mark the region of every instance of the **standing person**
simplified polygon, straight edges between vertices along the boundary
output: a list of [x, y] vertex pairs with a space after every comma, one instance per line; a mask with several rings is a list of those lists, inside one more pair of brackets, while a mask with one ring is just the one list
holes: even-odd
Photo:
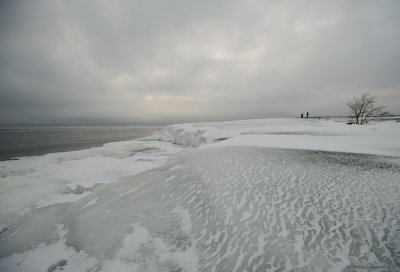
[[301, 115], [301, 118], [303, 118], [303, 112]]
[[309, 116], [309, 112], [307, 112], [306, 115], [307, 119]]

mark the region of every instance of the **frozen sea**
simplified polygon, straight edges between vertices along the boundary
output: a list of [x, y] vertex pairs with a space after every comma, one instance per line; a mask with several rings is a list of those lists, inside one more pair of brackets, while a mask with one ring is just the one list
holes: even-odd
[[363, 126], [349, 126], [331, 121], [288, 119], [265, 119], [229, 122], [184, 124], [169, 126], [149, 137], [137, 140], [111, 143], [89, 149], [29, 157], [14, 161], [0, 161], [0, 271], [361, 271], [400, 271], [400, 124], [390, 121]]

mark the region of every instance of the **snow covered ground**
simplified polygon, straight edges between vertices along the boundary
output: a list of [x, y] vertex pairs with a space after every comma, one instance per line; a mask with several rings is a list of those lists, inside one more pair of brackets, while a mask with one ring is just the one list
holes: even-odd
[[341, 122], [327, 121], [323, 120], [305, 119], [273, 118], [275, 119], [267, 119], [206, 123], [181, 124], [169, 126], [159, 135], [161, 140], [169, 140], [180, 145], [187, 146], [197, 147], [205, 143], [215, 143], [206, 147], [225, 146], [249, 146], [317, 150], [371, 154], [387, 155], [392, 156], [400, 156], [400, 123], [393, 121], [380, 122], [364, 126], [352, 125], [347, 125]]
[[400, 123], [388, 121], [362, 126], [351, 126], [336, 122], [305, 119], [266, 119], [261, 120], [184, 124], [170, 126], [146, 139], [106, 144], [102, 147], [70, 152], [56, 153], [0, 163], [0, 271], [270, 271], [342, 271], [350, 265], [380, 265], [399, 270], [400, 262], [400, 148]]

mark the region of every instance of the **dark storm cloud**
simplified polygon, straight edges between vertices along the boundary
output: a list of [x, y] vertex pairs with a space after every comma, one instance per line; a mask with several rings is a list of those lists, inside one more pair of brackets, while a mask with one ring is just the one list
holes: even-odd
[[146, 123], [255, 118], [275, 116], [295, 116], [304, 111], [320, 114], [346, 114], [346, 101], [368, 90], [379, 97], [379, 102], [388, 105], [388, 111], [400, 112], [400, 59], [398, 51], [400, 47], [400, 4], [395, 1], [143, 1], [3, 1], [1, 5], [0, 34], [0, 124], [61, 124]]

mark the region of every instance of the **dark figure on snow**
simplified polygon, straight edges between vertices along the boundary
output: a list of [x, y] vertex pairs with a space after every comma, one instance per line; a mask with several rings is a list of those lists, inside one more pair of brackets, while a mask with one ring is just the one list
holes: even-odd
[[307, 112], [306, 115], [307, 119], [309, 116], [309, 112]]
[[303, 118], [303, 112], [301, 115], [301, 118]]

